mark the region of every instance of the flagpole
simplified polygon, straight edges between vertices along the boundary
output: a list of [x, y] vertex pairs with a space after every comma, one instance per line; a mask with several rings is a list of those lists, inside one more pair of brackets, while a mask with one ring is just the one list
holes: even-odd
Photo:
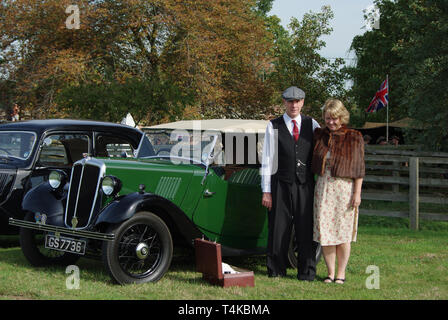
[[389, 93], [389, 87], [388, 74], [386, 77], [386, 82], [388, 87], [387, 88], [388, 96], [388, 100], [386, 108], [387, 110], [387, 122], [386, 137], [386, 141], [389, 142], [389, 104], [390, 100]]

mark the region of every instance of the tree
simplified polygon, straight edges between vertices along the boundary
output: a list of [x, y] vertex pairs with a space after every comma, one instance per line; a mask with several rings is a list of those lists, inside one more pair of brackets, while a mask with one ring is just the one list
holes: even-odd
[[[431, 0], [376, 0], [376, 4], [381, 10], [380, 29], [369, 31], [362, 35], [354, 38], [352, 45], [357, 57], [357, 65], [349, 71], [354, 81], [353, 94], [357, 103], [366, 108], [380, 84], [388, 73], [390, 89], [389, 96], [390, 102], [389, 111], [391, 121], [407, 116], [413, 118], [417, 127], [426, 128], [417, 135], [410, 132], [406, 135], [415, 143], [419, 143], [432, 150], [448, 150], [448, 146], [443, 142], [447, 140], [446, 125], [448, 118], [448, 112], [446, 106], [448, 102], [448, 95], [445, 89], [448, 76], [448, 41], [446, 36], [448, 25], [448, 2]], [[385, 112], [380, 112], [375, 115], [368, 115], [368, 120], [385, 121]]]
[[388, 74], [390, 87], [389, 98], [390, 102], [389, 111], [389, 121], [395, 121], [407, 116], [407, 111], [400, 107], [400, 101], [399, 97], [403, 95], [405, 88], [399, 80], [401, 72], [402, 59], [394, 46], [400, 41], [407, 41], [409, 36], [403, 27], [404, 26], [403, 13], [407, 10], [405, 5], [401, 4], [399, 11], [396, 4], [390, 1], [375, 2], [380, 10], [381, 15], [380, 24], [380, 29], [374, 29], [354, 38], [351, 45], [351, 49], [356, 53], [356, 66], [346, 69], [353, 81], [353, 86], [350, 93], [359, 107], [358, 112], [354, 114], [355, 121], [358, 125], [362, 125], [366, 120], [376, 122], [386, 122], [386, 108], [374, 114], [368, 114], [365, 112], [373, 97]]
[[[68, 6], [68, 1], [34, 1], [18, 0], [14, 1], [6, 0], [0, 6], [0, 23], [2, 27], [0, 31], [0, 50], [2, 57], [6, 62], [1, 65], [0, 73], [7, 79], [15, 83], [14, 90], [16, 94], [15, 99], [23, 101], [25, 108], [36, 105], [42, 108], [38, 111], [45, 116], [54, 111], [54, 99], [57, 92], [58, 85], [61, 81], [68, 82], [76, 80], [78, 74], [82, 74], [83, 62], [88, 58], [76, 44], [85, 43], [84, 47], [88, 46], [89, 41], [84, 40], [85, 33], [81, 32], [74, 34], [67, 31], [63, 26], [65, 19], [64, 5]], [[83, 41], [76, 41], [76, 39], [84, 39]]]
[[254, 11], [260, 16], [265, 18], [268, 17], [268, 14], [271, 10], [273, 5], [274, 0], [256, 0], [255, 6], [253, 8]]
[[226, 1], [183, 1], [181, 6], [176, 7], [178, 20], [177, 30], [166, 49], [166, 68], [164, 69], [179, 86], [190, 89], [197, 93], [203, 115], [207, 117], [245, 117], [253, 116], [253, 109], [262, 108], [268, 98], [271, 91], [260, 75], [269, 58], [267, 54], [270, 42], [264, 27], [263, 21], [252, 9], [254, 5], [253, 1], [230, 0]]
[[[17, 83], [16, 88], [28, 102], [34, 117], [59, 116], [71, 111], [86, 108], [81, 114], [95, 116], [86, 105], [79, 105], [75, 108], [68, 108], [76, 99], [60, 108], [61, 100], [57, 97], [67, 97], [82, 93], [86, 90], [90, 92], [97, 86], [97, 94], [113, 87], [133, 83], [128, 79], [138, 79], [139, 87], [166, 88], [163, 101], [166, 113], [171, 114], [170, 106], [177, 105], [179, 95], [174, 94], [180, 90], [183, 96], [193, 97], [203, 112], [215, 115], [241, 115], [252, 109], [250, 104], [261, 104], [267, 89], [260, 76], [260, 70], [265, 63], [268, 44], [262, 19], [252, 10], [256, 2], [233, 0], [224, 1], [134, 0], [118, 0], [78, 1], [80, 16], [80, 29], [67, 29], [65, 22], [68, 16], [65, 12], [71, 1], [67, 0], [4, 0], [0, 7], [0, 21], [3, 27], [0, 31], [0, 46], [2, 58], [8, 60], [3, 74]], [[153, 105], [144, 104], [148, 108], [157, 108]], [[128, 101], [124, 106], [129, 106], [133, 103]], [[156, 109], [147, 109], [148, 114]], [[174, 93], [173, 97], [165, 94]]]
[[321, 36], [330, 34], [332, 30], [329, 26], [330, 21], [333, 17], [333, 12], [329, 6], [324, 6], [319, 13], [308, 13], [304, 15], [302, 21], [292, 17], [289, 27], [291, 31], [287, 31], [279, 25], [279, 20], [271, 19], [270, 29], [275, 35], [275, 44], [273, 52], [275, 69], [269, 76], [277, 93], [277, 102], [280, 102], [280, 93], [287, 87], [294, 85], [302, 88], [306, 92], [305, 107], [306, 113], [316, 118], [321, 119], [320, 109], [327, 98], [332, 97], [344, 98], [345, 94], [344, 83], [344, 74], [342, 68], [345, 62], [341, 59], [337, 59], [333, 62], [320, 55], [319, 50], [325, 46], [325, 42], [321, 40]]
[[159, 123], [164, 120], [175, 121], [177, 116], [181, 115], [186, 106], [192, 103], [192, 97], [185, 94], [186, 92], [166, 81], [148, 79], [128, 78], [123, 82], [112, 80], [99, 84], [90, 82], [82, 83], [76, 86], [69, 86], [63, 89], [56, 99], [59, 106], [64, 109], [66, 114], [74, 114], [81, 118], [92, 119], [99, 119], [112, 122], [119, 122], [126, 113], [131, 112], [137, 125], [145, 123]]
[[448, 94], [446, 88], [448, 77], [448, 1], [423, 0], [419, 1], [415, 0], [409, 4], [410, 12], [405, 17], [406, 31], [409, 35], [409, 40], [397, 43], [396, 49], [403, 60], [401, 81], [406, 88], [402, 98], [403, 104], [407, 106], [409, 116], [414, 119], [417, 126], [426, 128], [421, 133], [409, 132], [408, 136], [418, 143], [429, 149], [435, 150], [448, 151], [448, 133], [446, 129], [448, 122]]

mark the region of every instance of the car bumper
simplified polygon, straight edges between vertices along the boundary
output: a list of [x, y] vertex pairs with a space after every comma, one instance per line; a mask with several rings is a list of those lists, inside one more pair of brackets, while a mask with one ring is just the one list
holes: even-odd
[[113, 234], [108, 234], [104, 233], [81, 230], [72, 229], [40, 223], [37, 223], [29, 221], [20, 220], [12, 218], [9, 218], [9, 224], [12, 225], [24, 228], [32, 229], [60, 234], [75, 236], [85, 238], [97, 240], [108, 241], [113, 241], [116, 236]]

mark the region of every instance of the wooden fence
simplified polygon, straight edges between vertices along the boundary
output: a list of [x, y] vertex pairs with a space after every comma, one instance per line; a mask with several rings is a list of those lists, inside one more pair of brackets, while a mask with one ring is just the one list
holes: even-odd
[[[448, 153], [419, 151], [419, 146], [369, 146], [365, 149], [366, 175], [364, 179], [362, 195], [362, 200], [374, 200], [398, 202], [405, 202], [409, 204], [408, 211], [392, 211], [360, 209], [360, 214], [367, 215], [409, 218], [410, 229], [419, 230], [419, 219], [443, 221], [448, 221]], [[420, 203], [435, 204], [443, 208], [442, 213], [432, 213], [420, 212]]]

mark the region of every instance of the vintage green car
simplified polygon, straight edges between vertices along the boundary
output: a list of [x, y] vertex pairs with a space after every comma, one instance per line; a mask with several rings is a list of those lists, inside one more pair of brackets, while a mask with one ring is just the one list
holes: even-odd
[[[113, 279], [120, 284], [139, 283], [160, 280], [170, 267], [174, 245], [192, 245], [195, 238], [204, 238], [221, 243], [224, 255], [249, 255], [265, 253], [267, 244], [267, 211], [261, 204], [260, 173], [260, 152], [267, 121], [233, 120], [204, 120], [200, 121], [181, 121], [142, 129], [146, 134], [146, 140], [139, 145], [148, 149], [144, 154], [151, 155], [135, 159], [84, 158], [74, 163], [69, 178], [64, 172], [56, 170], [49, 174], [48, 181], [33, 188], [25, 196], [21, 207], [28, 212], [24, 220], [10, 219], [10, 224], [21, 227], [20, 240], [23, 253], [32, 265], [39, 266], [53, 264], [71, 265], [81, 256], [100, 256]], [[296, 266], [296, 256], [291, 243], [290, 258], [292, 266]]]

